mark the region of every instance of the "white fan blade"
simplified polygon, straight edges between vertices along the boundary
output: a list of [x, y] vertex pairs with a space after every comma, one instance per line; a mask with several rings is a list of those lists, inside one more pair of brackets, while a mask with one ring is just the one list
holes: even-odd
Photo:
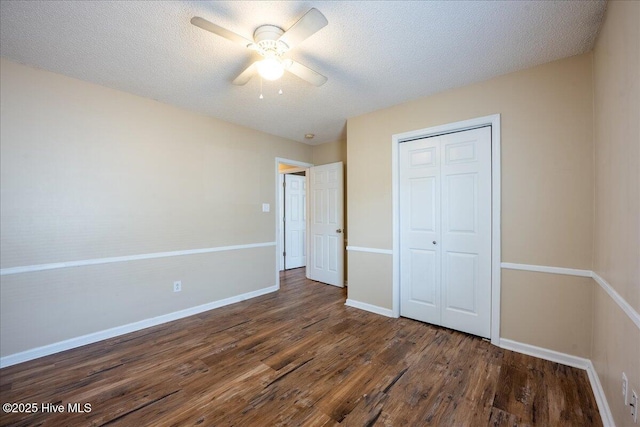
[[290, 59], [284, 60], [285, 69], [300, 78], [318, 87], [323, 85], [327, 81], [327, 77], [326, 77], [311, 69], [301, 64]]
[[312, 35], [328, 24], [326, 17], [321, 12], [314, 8], [312, 8], [304, 15], [278, 39], [285, 43], [290, 49], [292, 48]]
[[232, 83], [235, 85], [245, 85], [253, 76], [257, 74], [257, 62], [254, 62], [248, 67], [239, 75], [234, 79]]
[[210, 22], [200, 17], [193, 17], [190, 22], [194, 25], [215, 34], [242, 45], [242, 46], [247, 47], [253, 44], [253, 42], [235, 33]]

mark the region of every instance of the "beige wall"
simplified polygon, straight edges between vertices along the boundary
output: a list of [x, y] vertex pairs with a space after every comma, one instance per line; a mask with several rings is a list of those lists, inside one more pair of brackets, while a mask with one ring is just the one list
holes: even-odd
[[[591, 345], [591, 312], [593, 301], [593, 280], [587, 277], [567, 276], [560, 276], [553, 274], [503, 269], [502, 274], [502, 282], [501, 337], [513, 339], [517, 341], [586, 358], [590, 357]], [[566, 342], [559, 342], [558, 328]]]
[[[592, 254], [593, 195], [592, 60], [589, 53], [518, 72], [350, 119], [347, 127], [349, 238], [349, 245], [383, 249], [392, 249], [391, 136], [395, 134], [497, 113], [501, 114], [502, 150], [502, 261], [538, 265], [590, 269]], [[566, 276], [541, 274], [511, 271], [503, 274], [501, 311], [502, 337], [581, 356], [589, 357], [593, 283]], [[388, 308], [392, 306], [391, 267], [387, 267], [375, 281], [360, 280], [351, 273], [349, 277], [349, 297], [357, 295], [360, 301]], [[349, 267], [353, 274], [376, 262], [375, 255], [363, 253], [356, 257], [350, 254]], [[548, 307], [545, 312], [530, 310], [527, 296], [536, 295], [535, 305]], [[546, 334], [530, 332], [543, 323]], [[578, 289], [584, 292], [579, 298], [572, 298], [571, 291]], [[568, 315], [576, 318], [566, 323]]]
[[[608, 5], [606, 15], [594, 51], [594, 83], [595, 171], [595, 228], [594, 271], [608, 282], [615, 290], [636, 312], [640, 312], [640, 2], [611, 1]], [[640, 392], [640, 330], [603, 290], [597, 289], [594, 307], [593, 360], [618, 426], [631, 425], [628, 406], [623, 405], [620, 393], [621, 375], [625, 371], [635, 391]]]
[[[106, 88], [3, 60], [1, 64], [1, 230], [0, 264], [2, 268], [99, 258], [269, 242], [275, 241], [275, 213], [261, 213], [261, 203], [275, 204], [275, 157], [312, 162], [312, 147]], [[1, 276], [1, 356], [160, 315], [275, 285], [275, 247], [146, 260]], [[173, 280], [182, 280], [183, 292], [172, 293]]]
[[347, 160], [346, 151], [346, 141], [341, 140], [337, 141], [329, 142], [318, 145], [312, 146], [312, 156], [314, 165], [322, 165], [341, 161], [346, 164]]
[[349, 251], [347, 260], [349, 264], [348, 287], [348, 298], [355, 301], [364, 302], [376, 306], [390, 309], [391, 307], [387, 306], [388, 300], [385, 291], [389, 284], [392, 265], [392, 257], [385, 254], [369, 253], [354, 251]]

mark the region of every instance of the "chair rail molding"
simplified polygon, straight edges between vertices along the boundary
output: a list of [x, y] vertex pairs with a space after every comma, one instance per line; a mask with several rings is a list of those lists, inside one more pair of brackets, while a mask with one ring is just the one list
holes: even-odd
[[0, 269], [0, 276], [1, 276], [64, 268], [114, 263], [141, 260], [180, 256], [237, 250], [255, 248], [275, 246], [277, 242], [266, 242], [262, 243], [257, 243], [205, 248], [173, 251], [131, 255], [91, 259], [42, 264], [12, 267]]

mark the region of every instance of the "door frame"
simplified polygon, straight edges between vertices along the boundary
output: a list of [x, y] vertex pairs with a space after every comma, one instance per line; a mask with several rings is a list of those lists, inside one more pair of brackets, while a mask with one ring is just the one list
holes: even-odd
[[501, 144], [500, 119], [500, 114], [486, 116], [392, 135], [392, 204], [393, 208], [392, 293], [392, 313], [394, 317], [400, 317], [400, 207], [399, 184], [399, 143], [449, 133], [462, 131], [490, 125], [491, 129], [491, 190], [492, 194], [491, 211], [491, 305], [491, 343], [499, 346], [500, 328], [501, 260], [501, 175], [500, 148]]
[[[287, 169], [279, 172], [279, 183], [278, 206], [282, 209], [283, 206], [286, 212], [286, 195], [287, 189], [284, 183], [286, 179], [286, 175], [294, 175], [303, 172], [304, 174], [305, 181], [308, 181], [307, 176], [309, 169], [297, 167], [295, 168]], [[286, 224], [283, 220], [281, 211], [279, 226], [279, 231], [280, 233], [279, 237], [282, 250], [280, 253], [280, 260], [279, 271], [281, 272], [286, 270], [286, 258], [283, 254], [286, 250]], [[309, 229], [307, 219], [305, 221], [305, 230]], [[305, 210], [307, 203], [305, 200]], [[305, 245], [307, 247], [306, 242], [305, 238]], [[305, 188], [305, 195], [306, 193], [306, 186]], [[307, 250], [305, 246], [305, 253]], [[286, 215], [285, 211], [284, 215]]]
[[[308, 168], [314, 166], [313, 164], [284, 158], [276, 157], [275, 160], [275, 180], [276, 194], [275, 221], [275, 239], [276, 243], [275, 260], [275, 284], [278, 289], [280, 288], [280, 255], [282, 252], [281, 236], [280, 235], [281, 209], [280, 202], [282, 195], [282, 187], [280, 184], [280, 173], [279, 168], [280, 164], [290, 165], [299, 167], [296, 169], [290, 169], [293, 171], [308, 171]], [[308, 173], [305, 174], [308, 183]], [[307, 233], [308, 231], [308, 216], [307, 218]]]

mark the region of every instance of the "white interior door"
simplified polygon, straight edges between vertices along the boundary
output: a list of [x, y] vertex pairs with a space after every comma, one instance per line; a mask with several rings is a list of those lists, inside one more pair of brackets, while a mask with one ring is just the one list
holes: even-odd
[[290, 269], [302, 267], [306, 265], [306, 176], [300, 175], [286, 174], [284, 180], [285, 208], [284, 219], [284, 238], [285, 242], [284, 247], [285, 268]]
[[485, 337], [490, 337], [491, 291], [491, 127], [484, 127], [400, 144], [400, 248], [401, 315]]
[[307, 275], [310, 279], [340, 287], [344, 287], [344, 248], [343, 225], [343, 166], [342, 162], [310, 167], [309, 172], [309, 253], [307, 269]]
[[401, 266], [400, 271], [401, 315], [433, 324], [441, 324], [441, 282], [440, 278], [441, 252], [437, 242], [440, 238], [440, 161], [439, 136], [400, 144], [400, 180]]

